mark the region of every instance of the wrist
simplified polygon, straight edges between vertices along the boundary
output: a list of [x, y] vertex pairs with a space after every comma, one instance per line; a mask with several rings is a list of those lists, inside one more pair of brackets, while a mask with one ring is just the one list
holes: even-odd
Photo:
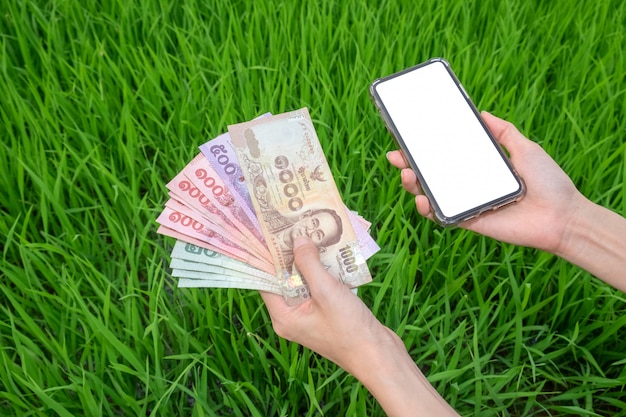
[[459, 416], [430, 384], [408, 353], [401, 339], [387, 327], [380, 325], [374, 336], [368, 343], [364, 344], [357, 354], [353, 356], [349, 364], [344, 368], [358, 379], [378, 401], [388, 416], [440, 415], [445, 416]]
[[583, 197], [581, 202], [576, 206], [575, 214], [566, 225], [566, 229], [563, 235], [563, 240], [555, 254], [576, 265], [616, 288], [626, 292], [626, 250], [626, 219], [614, 212], [590, 201]]
[[563, 224], [560, 229], [561, 233], [559, 238], [557, 247], [550, 252], [566, 260], [571, 261], [580, 249], [581, 237], [585, 235], [585, 231], [589, 226], [588, 219], [593, 216], [592, 212], [595, 208], [595, 204], [586, 198], [582, 194], [578, 194], [576, 199], [571, 202], [569, 212], [565, 215], [561, 217]]
[[380, 373], [380, 368], [379, 363], [389, 357], [396, 357], [405, 354], [406, 350], [400, 338], [391, 330], [377, 321], [376, 327], [368, 332], [367, 336], [359, 345], [359, 350], [355, 354], [349, 355], [345, 363], [341, 365], [344, 369], [353, 375], [362, 382], [371, 378], [371, 374]]

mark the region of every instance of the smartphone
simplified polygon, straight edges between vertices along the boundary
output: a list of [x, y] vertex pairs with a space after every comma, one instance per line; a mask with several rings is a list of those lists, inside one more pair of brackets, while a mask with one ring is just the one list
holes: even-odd
[[524, 183], [495, 139], [482, 120], [476, 108], [446, 61], [441, 58], [434, 58], [426, 62], [374, 81], [370, 87], [370, 94], [382, 118], [401, 149], [408, 164], [416, 174], [420, 187], [430, 202], [436, 221], [444, 226], [451, 226], [470, 219], [486, 211], [498, 208], [521, 199], [525, 191]]

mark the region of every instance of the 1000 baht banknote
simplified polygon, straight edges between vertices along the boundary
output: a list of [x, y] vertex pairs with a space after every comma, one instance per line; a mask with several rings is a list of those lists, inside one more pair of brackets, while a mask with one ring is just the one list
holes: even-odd
[[229, 133], [240, 164], [251, 199], [268, 247], [273, 259], [277, 275], [282, 279], [287, 293], [293, 286], [294, 297], [301, 296], [300, 291], [307, 291], [293, 265], [293, 242], [298, 236], [307, 235], [320, 250], [320, 259], [330, 274], [352, 287], [371, 281], [371, 276], [346, 210], [319, 142], [307, 109], [303, 109], [229, 126]]

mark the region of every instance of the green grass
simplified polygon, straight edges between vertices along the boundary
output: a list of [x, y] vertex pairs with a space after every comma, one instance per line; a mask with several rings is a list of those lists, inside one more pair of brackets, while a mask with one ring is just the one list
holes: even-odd
[[308, 106], [345, 203], [373, 222], [373, 233], [382, 250], [368, 263], [376, 279], [359, 293], [381, 321], [399, 333], [413, 357], [444, 397], [465, 416], [626, 416], [626, 297], [579, 269], [543, 252], [498, 243], [462, 230], [443, 230], [417, 216], [412, 198], [401, 190], [398, 173], [387, 164], [384, 154], [394, 146], [368, 97], [368, 84], [374, 79], [438, 55], [448, 59], [477, 105], [509, 120], [546, 148], [589, 198], [626, 216], [626, 55], [626, 4], [622, 1], [584, 2], [458, 1], [387, 2], [365, 1], [275, 2], [265, 1], [0, 1], [0, 273], [0, 416], [102, 415], [251, 416], [384, 415], [376, 402], [356, 380], [326, 360], [275, 336], [261, 299], [255, 292], [203, 289], [177, 289], [167, 267], [172, 240], [156, 234], [156, 218], [166, 198], [165, 184], [196, 154], [198, 145], [224, 131], [228, 124], [247, 120], [267, 111], [277, 113]]

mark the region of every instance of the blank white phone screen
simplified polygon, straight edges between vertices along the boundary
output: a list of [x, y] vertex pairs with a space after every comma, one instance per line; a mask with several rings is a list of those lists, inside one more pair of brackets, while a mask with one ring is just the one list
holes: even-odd
[[413, 159], [444, 217], [453, 217], [518, 192], [520, 185], [487, 134], [443, 63], [437, 61], [381, 82], [374, 87], [390, 118]]

